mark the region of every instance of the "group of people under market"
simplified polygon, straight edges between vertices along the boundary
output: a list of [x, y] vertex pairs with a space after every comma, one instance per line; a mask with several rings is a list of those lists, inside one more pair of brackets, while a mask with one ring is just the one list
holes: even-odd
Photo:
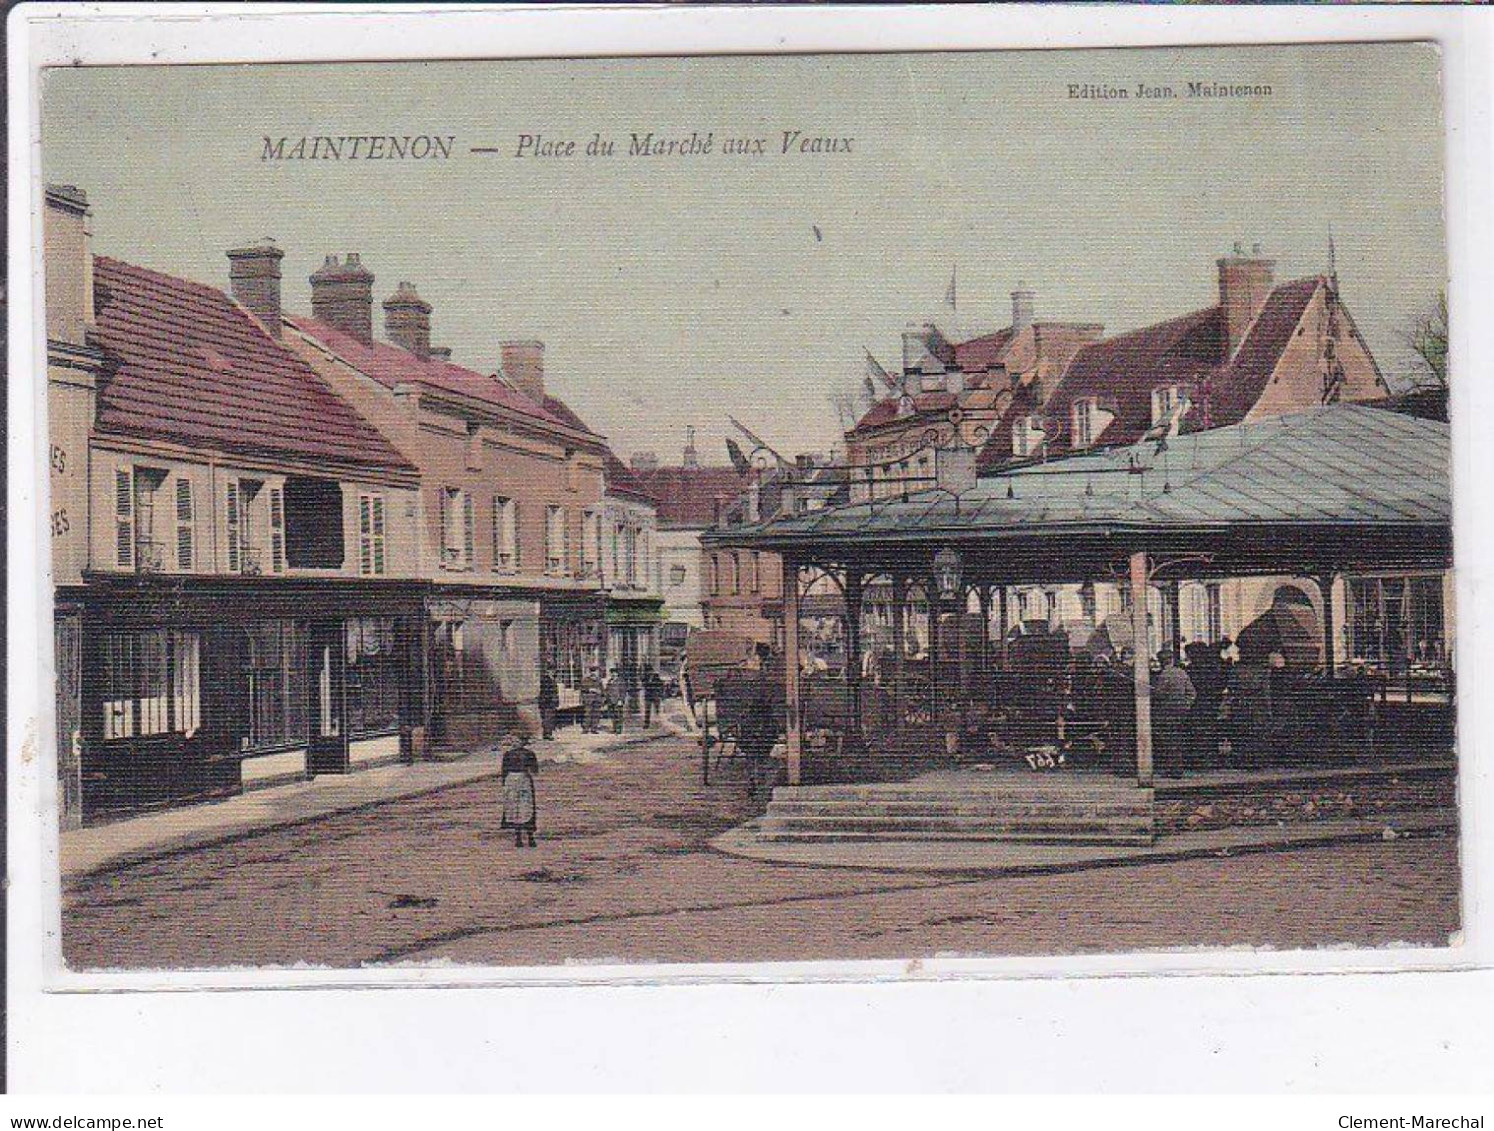
[[[534, 847], [537, 822], [536, 776], [539, 771], [538, 759], [525, 733], [517, 733], [504, 745], [500, 767], [502, 794], [502, 828], [514, 830], [516, 847]], [[604, 711], [616, 734], [622, 734], [631, 690], [622, 672], [614, 666], [604, 682], [598, 668], [591, 669], [580, 684], [583, 733], [599, 734]], [[553, 670], [547, 666], [541, 673], [537, 700], [542, 738], [553, 739], [560, 707], [559, 690]], [[661, 674], [652, 667], [644, 667], [639, 681], [642, 694], [642, 727], [649, 728], [658, 716], [664, 699], [665, 685]]]
[[1249, 648], [1242, 652], [1228, 637], [1215, 644], [1196, 642], [1186, 645], [1180, 657], [1168, 646], [1159, 652], [1151, 692], [1155, 769], [1162, 776], [1175, 776], [1187, 770], [1219, 768], [1222, 764], [1244, 768], [1262, 764], [1280, 755], [1297, 722], [1297, 695], [1302, 683], [1302, 672], [1291, 669], [1282, 650]]

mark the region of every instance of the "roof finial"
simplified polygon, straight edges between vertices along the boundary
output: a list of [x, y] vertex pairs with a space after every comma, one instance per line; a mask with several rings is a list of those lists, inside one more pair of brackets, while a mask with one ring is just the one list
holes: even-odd
[[1336, 262], [1336, 252], [1331, 223], [1328, 226], [1328, 277], [1335, 291], [1337, 287]]

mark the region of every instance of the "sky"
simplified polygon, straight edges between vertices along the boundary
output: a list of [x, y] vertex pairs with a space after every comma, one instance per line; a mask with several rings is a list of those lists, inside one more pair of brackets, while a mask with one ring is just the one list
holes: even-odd
[[[1217, 258], [1238, 242], [1276, 258], [1278, 280], [1325, 271], [1331, 229], [1343, 298], [1392, 383], [1411, 369], [1404, 332], [1431, 308], [1446, 278], [1439, 56], [1426, 44], [666, 59], [68, 68], [47, 72], [42, 95], [43, 178], [84, 188], [93, 207], [95, 251], [227, 288], [227, 249], [268, 235], [283, 249], [285, 309], [309, 314], [309, 276], [328, 254], [358, 252], [375, 277], [376, 305], [407, 279], [433, 307], [432, 336], [460, 364], [491, 373], [505, 338], [543, 339], [548, 389], [565, 400], [624, 457], [644, 449], [676, 462], [690, 425], [705, 460], [724, 463], [730, 413], [785, 453], [828, 450], [841, 439], [831, 396], [860, 386], [866, 349], [895, 369], [906, 324], [934, 320], [953, 338], [990, 332], [1010, 322], [1010, 293], [1021, 282], [1036, 293], [1038, 318], [1100, 322], [1114, 334], [1217, 302]], [[448, 161], [262, 161], [263, 139], [312, 135], [455, 135]], [[657, 139], [712, 134], [709, 155], [627, 157], [629, 136], [652, 131]], [[1070, 85], [1173, 87], [1174, 99], [1074, 99]], [[781, 154], [783, 130], [851, 140], [850, 152]], [[1186, 98], [1188, 81], [1271, 86], [1268, 98]], [[515, 157], [521, 133], [578, 143], [573, 158]], [[722, 154], [729, 138], [764, 138], [762, 156]], [[586, 159], [583, 148], [595, 133], [617, 141], [615, 157]], [[951, 319], [942, 303], [957, 272], [957, 310]]]

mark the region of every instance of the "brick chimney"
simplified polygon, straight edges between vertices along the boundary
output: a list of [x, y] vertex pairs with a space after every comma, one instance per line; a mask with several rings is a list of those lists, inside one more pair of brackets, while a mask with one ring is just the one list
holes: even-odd
[[372, 344], [372, 288], [374, 277], [361, 263], [358, 253], [349, 253], [342, 264], [336, 255], [328, 255], [323, 266], [310, 276], [313, 318], [344, 332], [367, 344]]
[[1011, 323], [1013, 331], [1021, 331], [1032, 325], [1035, 319], [1035, 293], [1026, 287], [1024, 283], [1019, 282], [1017, 289], [1011, 293], [1012, 314]]
[[229, 250], [231, 291], [234, 298], [260, 321], [271, 335], [281, 337], [281, 277], [280, 262], [284, 254], [272, 239], [264, 238], [256, 243]]
[[510, 340], [501, 343], [501, 366], [504, 375], [517, 390], [537, 403], [543, 403], [545, 395], [544, 378], [544, 342], [536, 340]]
[[1220, 304], [1224, 314], [1227, 356], [1233, 356], [1272, 290], [1275, 262], [1261, 257], [1260, 244], [1254, 245], [1251, 255], [1245, 256], [1241, 243], [1235, 243], [1232, 255], [1218, 260]]
[[46, 190], [44, 224], [45, 292], [47, 335], [50, 340], [80, 347], [86, 345], [86, 334], [94, 326], [93, 258], [91, 248], [91, 214], [84, 191], [72, 185], [49, 185]]
[[385, 315], [385, 335], [388, 340], [420, 358], [431, 356], [430, 333], [430, 316], [433, 308], [420, 298], [413, 284], [401, 281], [393, 295], [382, 304]]

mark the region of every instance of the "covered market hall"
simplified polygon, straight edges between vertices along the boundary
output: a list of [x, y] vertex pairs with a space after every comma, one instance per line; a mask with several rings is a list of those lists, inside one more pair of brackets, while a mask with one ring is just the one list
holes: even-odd
[[[900, 493], [710, 533], [707, 546], [770, 551], [783, 556], [785, 758], [788, 784], [895, 782], [954, 770], [1099, 779], [1151, 789], [1157, 780], [1189, 774], [1451, 760], [1454, 740], [1449, 425], [1386, 407], [1331, 404], [1314, 410], [1023, 466], [976, 479], [967, 452], [937, 452], [935, 476]], [[843, 597], [833, 625], [801, 615], [805, 593], [823, 593], [828, 585]], [[1189, 673], [1187, 698], [1169, 697], [1174, 665]], [[1233, 638], [1223, 629], [1221, 606], [1236, 610]]]

